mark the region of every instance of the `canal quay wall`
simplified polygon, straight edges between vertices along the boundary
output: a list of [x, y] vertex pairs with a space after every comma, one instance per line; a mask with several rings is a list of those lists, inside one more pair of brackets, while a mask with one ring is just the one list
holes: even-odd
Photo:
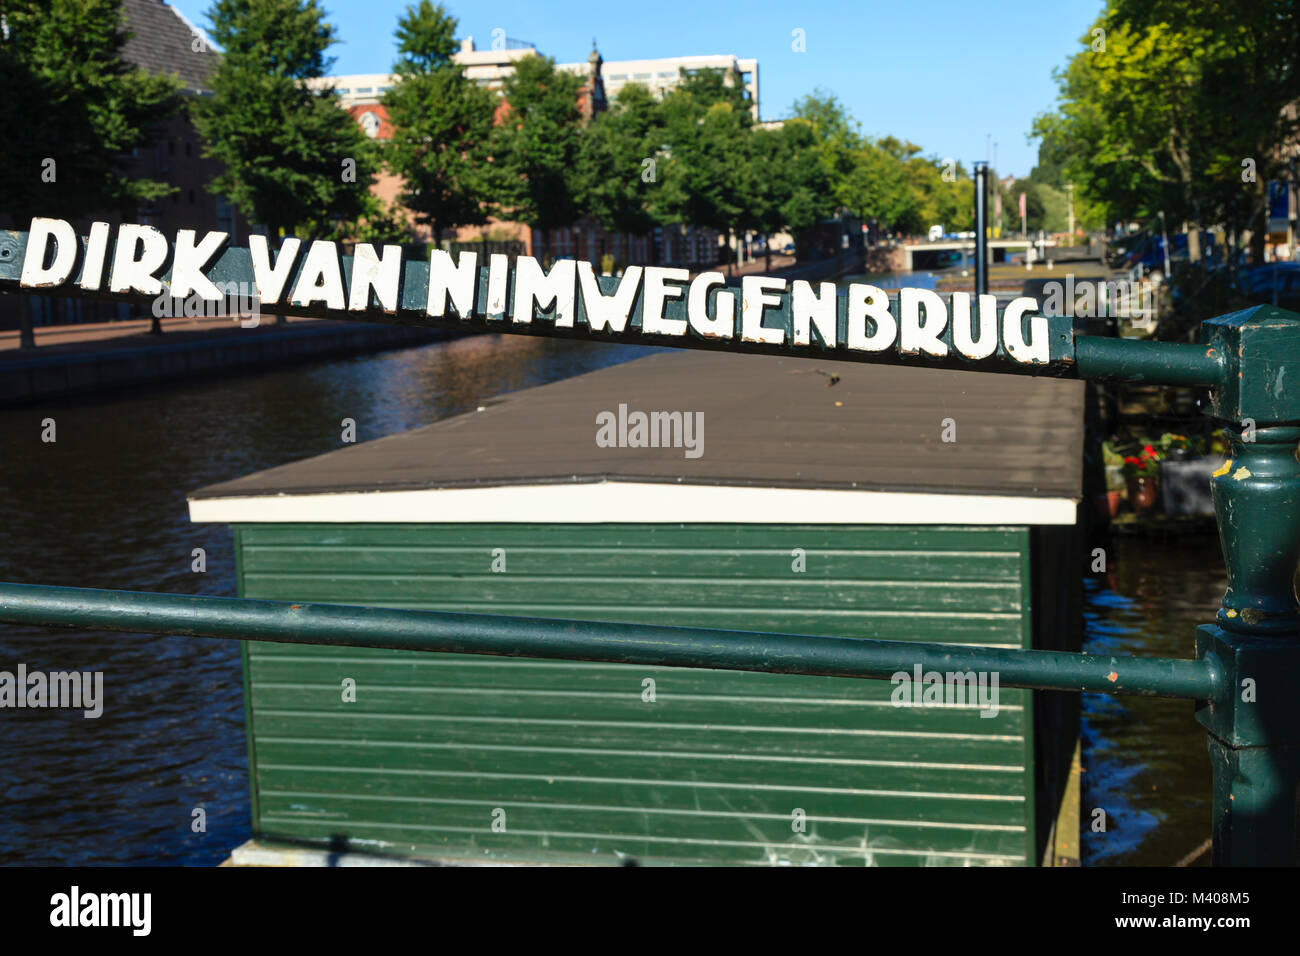
[[317, 320], [294, 320], [282, 325], [265, 324], [253, 329], [232, 328], [228, 318], [213, 328], [186, 320], [174, 324], [164, 319], [164, 335], [148, 336], [149, 321], [36, 329], [38, 349], [23, 352], [10, 343], [0, 336], [0, 406], [16, 405], [109, 389], [170, 381], [416, 345], [449, 338], [456, 333], [417, 327]]

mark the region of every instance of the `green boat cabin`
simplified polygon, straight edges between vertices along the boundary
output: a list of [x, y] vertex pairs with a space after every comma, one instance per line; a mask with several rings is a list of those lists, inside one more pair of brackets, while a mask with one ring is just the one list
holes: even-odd
[[[1024, 648], [1078, 649], [1083, 385], [1063, 380], [676, 350], [494, 399], [468, 414], [202, 489], [190, 495], [191, 520], [233, 527], [240, 597]], [[1061, 862], [1077, 839], [1077, 791], [1069, 781], [1078, 736], [1077, 703], [1065, 695], [1000, 688], [995, 706], [907, 706], [896, 682], [248, 642], [243, 654], [254, 842], [235, 852], [235, 862], [303, 859], [316, 849], [414, 861], [640, 864], [1034, 865]]]

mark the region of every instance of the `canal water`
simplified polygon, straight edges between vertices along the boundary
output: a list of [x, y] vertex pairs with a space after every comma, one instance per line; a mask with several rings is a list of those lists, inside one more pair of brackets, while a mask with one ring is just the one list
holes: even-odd
[[[1211, 808], [1211, 776], [1205, 731], [1194, 721], [1192, 701], [1084, 694], [1082, 704], [1082, 853], [1084, 865], [1173, 865], [1194, 853], [1208, 839]], [[1162, 540], [1140, 537], [1119, 537], [1106, 546], [1107, 572], [1085, 577], [1085, 651], [1100, 654], [1144, 654], [1188, 658], [1195, 656], [1195, 630], [1198, 625], [1213, 622], [1227, 583], [1217, 535], [1200, 533]], [[1208, 851], [1186, 865], [1209, 865]]]
[[[468, 411], [497, 395], [645, 356], [645, 347], [576, 343], [544, 338], [479, 336], [387, 353], [0, 411], [0, 580], [229, 596], [235, 593], [232, 543], [226, 526], [190, 524], [184, 495], [195, 488], [340, 448], [343, 418], [355, 419], [358, 442], [375, 439]], [[62, 710], [0, 710], [0, 864], [217, 864], [250, 835], [246, 760], [238, 645], [230, 641], [76, 632], [0, 626], [0, 670], [103, 671], [105, 704], [98, 720]], [[1107, 810], [1106, 833], [1085, 832], [1084, 862], [1169, 864], [1194, 849], [1207, 835], [1209, 776], [1204, 742], [1187, 703], [1089, 697], [1085, 702], [1084, 819], [1095, 806]], [[1191, 655], [1194, 624], [1210, 619], [1224, 584], [1213, 538], [1167, 546], [1123, 540], [1114, 546], [1108, 574], [1087, 582], [1089, 641], [1093, 650]], [[206, 571], [193, 571], [195, 548], [204, 550]], [[52, 418], [55, 442], [41, 441]]]

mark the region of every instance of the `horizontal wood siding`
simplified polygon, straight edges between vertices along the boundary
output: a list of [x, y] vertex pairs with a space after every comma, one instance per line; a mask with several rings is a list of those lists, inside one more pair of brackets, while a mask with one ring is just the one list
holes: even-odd
[[[1030, 702], [1025, 692], [1002, 688], [998, 716], [982, 719], [975, 709], [895, 708], [889, 682], [252, 643], [247, 648], [256, 831], [263, 836], [459, 858], [588, 862], [931, 865], [1020, 864], [1028, 860]], [[1025, 529], [851, 526], [439, 525], [245, 525], [237, 529], [243, 597], [328, 602], [1019, 647], [1027, 645]], [[504, 549], [505, 573], [492, 572], [493, 549]], [[806, 572], [791, 571], [795, 548], [805, 551]], [[344, 679], [355, 680], [356, 702], [343, 701]], [[647, 678], [654, 681], [654, 702], [645, 701]]]

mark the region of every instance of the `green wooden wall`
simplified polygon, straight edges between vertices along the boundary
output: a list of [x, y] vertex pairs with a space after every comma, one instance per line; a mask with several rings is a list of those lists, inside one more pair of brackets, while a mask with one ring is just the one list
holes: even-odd
[[[1032, 715], [1029, 692], [1002, 688], [1000, 714], [982, 719], [976, 710], [893, 707], [889, 682], [258, 643], [244, 645], [254, 823], [260, 838], [304, 840], [389, 852], [496, 860], [579, 862], [928, 865], [1026, 864], [1033, 861]], [[241, 596], [249, 597], [1021, 647], [1029, 646], [1028, 529], [898, 526], [438, 525], [245, 525], [235, 528]], [[794, 548], [806, 552], [806, 572], [792, 571]], [[504, 550], [505, 573], [491, 571], [495, 548]], [[355, 702], [344, 702], [344, 679], [355, 681]]]

